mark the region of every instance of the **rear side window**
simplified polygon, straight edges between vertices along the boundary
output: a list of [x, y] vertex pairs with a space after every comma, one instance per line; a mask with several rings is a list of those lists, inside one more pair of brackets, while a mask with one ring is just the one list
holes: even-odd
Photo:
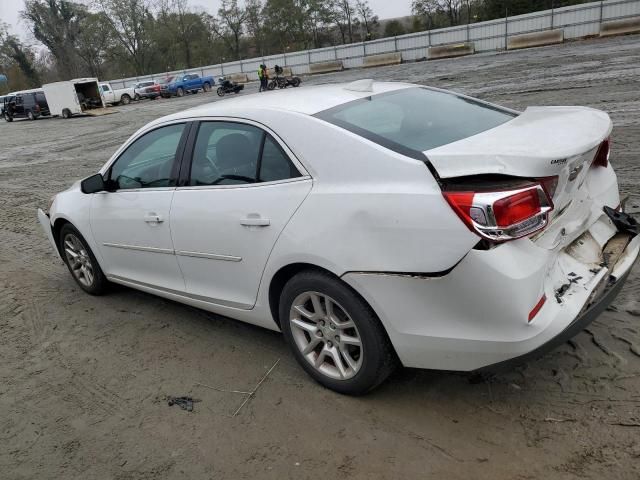
[[193, 153], [189, 185], [195, 186], [229, 185], [267, 182], [299, 177], [299, 173], [277, 143], [263, 130], [251, 125], [229, 122], [202, 122], [199, 127]]
[[417, 87], [404, 89], [360, 99], [320, 112], [315, 116], [357, 134], [397, 152], [416, 158], [424, 158], [421, 152], [463, 139], [498, 126], [514, 118], [514, 113], [450, 93]]

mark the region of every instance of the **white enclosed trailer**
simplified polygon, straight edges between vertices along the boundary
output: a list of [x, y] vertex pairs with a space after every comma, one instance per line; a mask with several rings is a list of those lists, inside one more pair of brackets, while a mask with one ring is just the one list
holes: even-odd
[[52, 83], [43, 85], [43, 89], [52, 115], [65, 118], [69, 118], [74, 115], [80, 114], [99, 115], [106, 111], [100, 92], [97, 78], [82, 78]]

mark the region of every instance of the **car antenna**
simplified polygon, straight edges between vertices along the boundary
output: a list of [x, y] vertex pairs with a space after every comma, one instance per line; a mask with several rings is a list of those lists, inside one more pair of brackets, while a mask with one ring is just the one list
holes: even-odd
[[357, 80], [348, 84], [343, 88], [346, 90], [358, 92], [373, 92], [373, 85], [374, 79], [360, 79], [362, 80]]

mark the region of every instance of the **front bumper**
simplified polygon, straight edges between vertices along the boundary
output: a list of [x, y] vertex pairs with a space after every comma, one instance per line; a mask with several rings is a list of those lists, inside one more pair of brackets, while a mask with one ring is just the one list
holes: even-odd
[[[459, 371], [494, 370], [538, 356], [574, 335], [600, 314], [619, 292], [640, 252], [640, 236], [620, 231], [604, 213], [583, 235], [566, 248], [557, 251], [543, 248], [527, 238], [513, 241], [490, 250], [473, 250], [449, 273], [436, 277], [411, 274], [347, 273], [342, 278], [364, 297], [380, 318], [402, 363], [409, 367]], [[616, 255], [616, 259], [607, 265], [596, 259], [584, 259], [598, 247], [603, 254], [612, 238], [621, 236], [628, 240]], [[547, 300], [532, 321], [528, 320], [529, 313], [544, 294]]]
[[45, 213], [42, 209], [38, 209], [37, 214], [39, 222], [41, 226], [52, 246], [57, 256], [60, 258], [60, 253], [57, 245], [55, 241], [49, 215]]

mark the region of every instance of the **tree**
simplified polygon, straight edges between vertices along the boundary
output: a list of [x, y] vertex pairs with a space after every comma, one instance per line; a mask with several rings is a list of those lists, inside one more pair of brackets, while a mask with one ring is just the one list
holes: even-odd
[[406, 34], [405, 29], [400, 21], [396, 20], [391, 20], [386, 23], [384, 31], [384, 36], [389, 37], [401, 35]]
[[364, 38], [367, 40], [371, 40], [373, 37], [373, 29], [377, 27], [378, 23], [378, 16], [375, 15], [368, 2], [368, 0], [357, 0], [355, 5], [355, 9], [359, 17], [364, 28]]
[[436, 14], [442, 9], [438, 0], [414, 0], [412, 3], [412, 12], [415, 16], [424, 18], [426, 25], [429, 30], [434, 26], [434, 22]]
[[6, 24], [0, 22], [0, 66], [2, 66], [4, 71], [10, 71], [15, 65], [24, 76], [27, 83], [25, 86], [32, 87], [36, 87], [40, 85], [40, 80], [39, 75], [34, 66], [34, 56], [32, 51], [21, 43], [16, 37], [8, 33], [8, 29]]
[[81, 24], [88, 15], [87, 9], [82, 5], [64, 0], [26, 0], [24, 10], [21, 14], [23, 19], [27, 21], [35, 38], [49, 49], [56, 62], [59, 73], [66, 78], [70, 78], [79, 74], [80, 68], [76, 48], [81, 30]]
[[135, 75], [148, 73], [148, 70], [152, 56], [152, 43], [150, 34], [153, 28], [154, 18], [151, 12], [151, 0], [94, 0], [94, 6], [105, 15], [101, 17], [110, 25], [112, 33], [120, 48], [114, 48], [113, 53], [125, 59], [133, 67]]
[[238, 6], [238, 0], [222, 0], [222, 4], [218, 11], [218, 17], [211, 23], [211, 27], [214, 31], [229, 47], [236, 59], [240, 59], [240, 42], [244, 27], [248, 17], [248, 11]]
[[108, 22], [104, 17], [104, 13], [91, 13], [83, 20], [81, 29], [78, 35], [77, 40], [76, 52], [78, 56], [82, 61], [84, 65], [84, 69], [91, 77], [102, 78], [104, 70], [104, 65], [108, 56], [108, 51], [112, 46], [114, 41], [111, 29]]

